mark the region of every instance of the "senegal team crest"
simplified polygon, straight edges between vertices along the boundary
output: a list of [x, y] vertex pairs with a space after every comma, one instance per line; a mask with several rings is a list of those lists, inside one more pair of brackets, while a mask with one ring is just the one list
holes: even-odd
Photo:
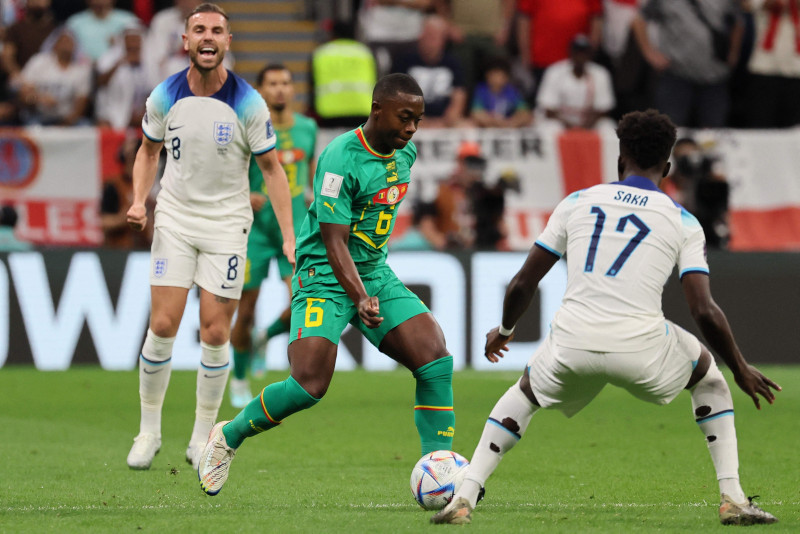
[[399, 202], [405, 195], [408, 188], [408, 184], [401, 184], [397, 185], [393, 185], [387, 188], [380, 190], [372, 199], [375, 204], [380, 204], [393, 205]]
[[217, 144], [223, 146], [227, 145], [233, 140], [234, 134], [234, 123], [226, 122], [214, 122], [214, 139]]

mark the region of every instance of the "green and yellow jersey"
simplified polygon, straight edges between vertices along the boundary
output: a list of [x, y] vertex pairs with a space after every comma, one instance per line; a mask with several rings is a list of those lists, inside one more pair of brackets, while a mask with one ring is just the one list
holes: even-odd
[[[316, 148], [317, 126], [314, 120], [298, 113], [294, 113], [293, 125], [289, 128], [281, 128], [276, 126], [277, 144], [277, 157], [287, 176], [292, 197], [294, 224], [295, 233], [298, 232], [304, 218], [306, 208], [304, 194], [308, 185], [310, 164], [314, 157]], [[254, 218], [252, 230], [255, 232], [270, 233], [277, 227], [278, 223], [269, 200], [260, 211], [254, 213]], [[261, 171], [252, 156], [249, 170], [250, 192], [259, 192], [268, 196]]]
[[297, 265], [295, 280], [300, 288], [313, 283], [338, 284], [327, 259], [326, 250], [320, 232], [319, 223], [343, 224], [350, 226], [349, 250], [360, 275], [368, 274], [385, 263], [387, 252], [387, 243], [394, 227], [397, 210], [408, 190], [410, 178], [410, 169], [416, 158], [416, 147], [410, 141], [405, 148], [381, 155], [368, 144], [362, 129], [358, 128], [337, 137], [327, 146], [320, 156], [314, 180], [315, 197], [297, 237], [296, 250]]

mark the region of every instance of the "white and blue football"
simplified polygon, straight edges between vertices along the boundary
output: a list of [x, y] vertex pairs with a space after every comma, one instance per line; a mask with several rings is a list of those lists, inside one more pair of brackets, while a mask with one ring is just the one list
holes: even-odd
[[418, 504], [427, 510], [439, 510], [445, 507], [453, 497], [464, 478], [469, 463], [467, 459], [455, 452], [447, 450], [438, 450], [425, 455], [416, 463], [411, 474], [410, 484], [412, 493]]

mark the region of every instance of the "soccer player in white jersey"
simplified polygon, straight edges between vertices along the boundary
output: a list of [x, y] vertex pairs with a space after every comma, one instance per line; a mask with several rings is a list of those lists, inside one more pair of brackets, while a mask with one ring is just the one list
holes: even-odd
[[676, 139], [675, 127], [667, 116], [651, 110], [626, 114], [618, 124], [620, 182], [599, 185], [571, 194], [558, 205], [522, 267], [509, 284], [504, 301], [501, 325], [488, 332], [484, 355], [496, 363], [513, 337], [514, 326], [529, 305], [540, 280], [563, 255], [567, 256], [568, 282], [562, 304], [552, 321], [549, 335], [531, 358], [521, 378], [496, 402], [473, 456], [464, 481], [451, 503], [430, 519], [435, 523], [469, 523], [481, 489], [504, 455], [524, 435], [533, 414], [541, 408], [556, 408], [570, 418], [588, 404], [607, 383], [625, 388], [637, 398], [659, 404], [669, 404], [683, 388], [690, 390], [694, 417], [706, 438], [719, 483], [721, 498], [719, 513], [722, 524], [774, 523], [778, 519], [756, 506], [743, 492], [739, 482], [737, 447], [731, 393], [709, 350], [691, 334], [664, 318], [661, 308], [662, 289], [676, 263], [690, 311], [708, 343], [730, 368], [738, 385], [760, 409], [759, 394], [771, 404], [780, 387], [744, 361], [724, 314], [711, 297], [703, 231], [695, 218], [656, 187], [669, 171], [668, 157]]
[[166, 145], [167, 161], [155, 212], [155, 227], [151, 256], [151, 320], [139, 360], [141, 413], [140, 431], [126, 460], [131, 469], [148, 469], [161, 445], [161, 410], [170, 375], [172, 348], [192, 284], [199, 286], [201, 358], [198, 370], [196, 417], [186, 454], [187, 461], [196, 465], [197, 456], [206, 442], [224, 394], [229, 368], [229, 342], [231, 323], [243, 286], [247, 240], [253, 217], [249, 199], [248, 164], [252, 153], [261, 168], [284, 240], [283, 253], [294, 263], [294, 239], [290, 193], [286, 176], [275, 154], [276, 139], [266, 104], [259, 94], [245, 81], [223, 67], [222, 61], [232, 41], [226, 13], [217, 5], [205, 3], [197, 7], [187, 19], [183, 41], [190, 58], [189, 68], [168, 78], [151, 92], [142, 124], [144, 136], [133, 167], [134, 200], [126, 216], [133, 229], [144, 229], [147, 219], [145, 201], [154, 181], [161, 147]]

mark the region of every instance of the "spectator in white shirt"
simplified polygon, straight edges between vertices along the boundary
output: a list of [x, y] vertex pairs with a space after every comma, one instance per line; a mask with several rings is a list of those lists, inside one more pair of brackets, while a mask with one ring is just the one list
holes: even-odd
[[537, 96], [537, 109], [548, 119], [558, 122], [566, 128], [582, 128], [589, 129], [596, 128], [615, 106], [615, 101], [610, 74], [604, 67], [590, 61], [592, 50], [591, 44], [587, 36], [580, 34], [574, 38], [571, 44], [569, 58], [555, 63], [546, 69]]
[[145, 110], [146, 99], [155, 86], [142, 64], [142, 52], [144, 29], [141, 25], [136, 24], [128, 27], [123, 31], [122, 43], [105, 53], [97, 62], [97, 92], [95, 104], [95, 112], [98, 125], [110, 127], [117, 130], [132, 126], [137, 127], [140, 123]]
[[80, 53], [74, 34], [66, 28], [59, 28], [44, 43], [41, 52], [33, 56], [24, 67], [20, 75], [21, 85], [19, 93], [21, 108], [22, 122], [26, 124], [59, 125], [72, 125], [88, 122], [85, 117], [91, 85], [91, 65]]

